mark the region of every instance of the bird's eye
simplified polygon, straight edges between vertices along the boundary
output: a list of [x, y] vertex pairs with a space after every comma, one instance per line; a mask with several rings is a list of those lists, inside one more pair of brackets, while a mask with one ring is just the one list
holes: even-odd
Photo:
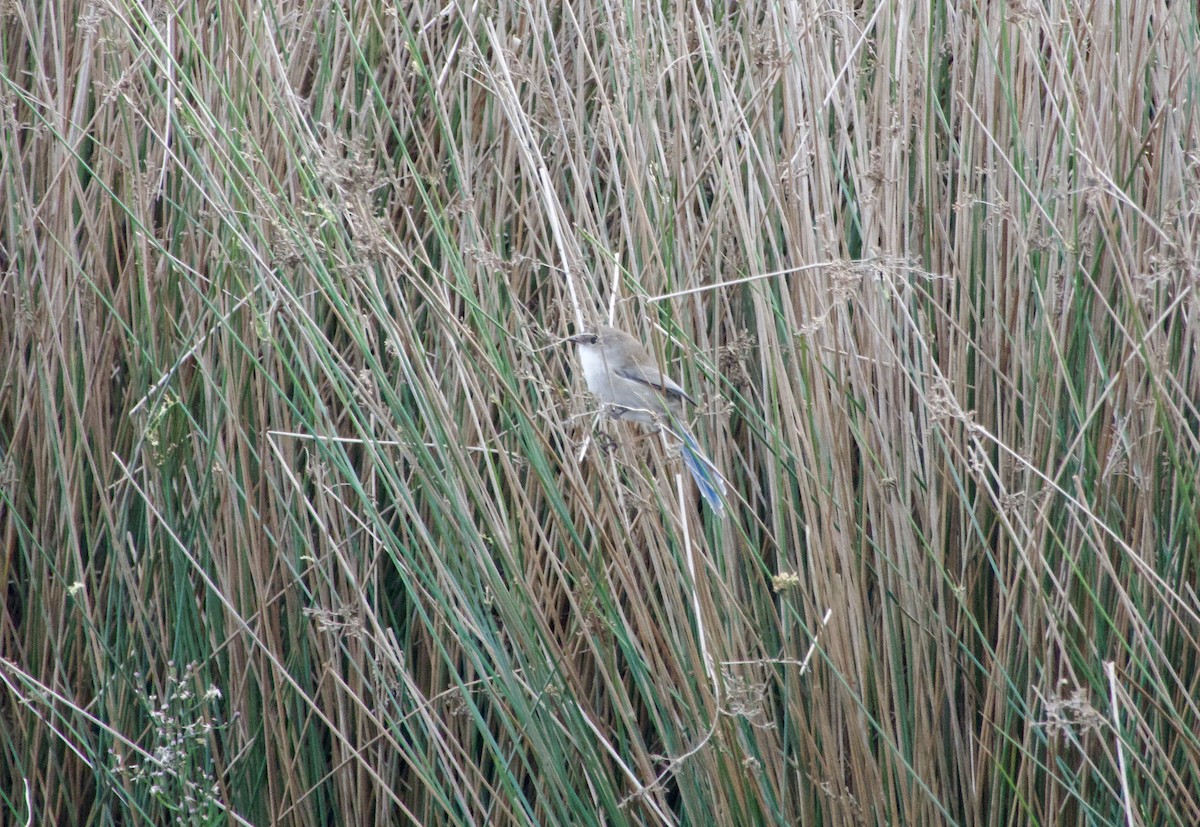
[[589, 336], [589, 343], [593, 345], [597, 344], [599, 340], [598, 336], [594, 334]]

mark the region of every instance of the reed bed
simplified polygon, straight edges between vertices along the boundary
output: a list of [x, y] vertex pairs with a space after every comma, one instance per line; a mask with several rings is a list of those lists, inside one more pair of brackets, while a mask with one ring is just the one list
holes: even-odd
[[[1200, 31], [1193, 3], [946, 3], [284, 3], [10, 0], [0, 19], [0, 627], [0, 821], [11, 824], [1187, 825], [1200, 823], [1199, 511]], [[694, 430], [729, 484], [728, 518], [720, 520], [698, 499], [669, 440], [606, 417], [580, 380], [566, 336], [608, 318], [636, 334], [695, 397]]]

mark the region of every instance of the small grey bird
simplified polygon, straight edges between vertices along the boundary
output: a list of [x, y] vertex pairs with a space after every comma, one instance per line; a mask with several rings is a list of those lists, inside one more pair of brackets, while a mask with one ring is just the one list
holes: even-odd
[[683, 460], [694, 479], [701, 494], [718, 516], [724, 516], [723, 496], [726, 492], [724, 481], [711, 462], [704, 455], [682, 420], [682, 401], [696, 402], [676, 382], [661, 373], [654, 360], [637, 339], [621, 330], [601, 325], [594, 333], [583, 333], [568, 338], [578, 346], [584, 378], [589, 390], [608, 406], [613, 417], [651, 425], [662, 425], [681, 439]]

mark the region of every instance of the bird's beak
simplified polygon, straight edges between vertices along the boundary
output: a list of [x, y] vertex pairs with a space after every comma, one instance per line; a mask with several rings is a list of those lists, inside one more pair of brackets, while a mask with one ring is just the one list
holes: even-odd
[[577, 344], [589, 344], [593, 343], [594, 335], [595, 334], [586, 333], [582, 334], [579, 334], [567, 337], [566, 341]]

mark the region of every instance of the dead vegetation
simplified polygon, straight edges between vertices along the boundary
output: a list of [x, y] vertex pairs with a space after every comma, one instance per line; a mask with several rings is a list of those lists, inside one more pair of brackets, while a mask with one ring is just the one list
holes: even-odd
[[[1188, 3], [772, 4], [246, 4], [14, 0], [0, 23], [0, 564], [7, 592], [0, 618], [0, 786], [6, 823], [490, 824], [1160, 825], [1200, 823], [1197, 330], [1198, 232], [1197, 17]], [[700, 401], [695, 431], [731, 485], [730, 519], [713, 521], [658, 438], [597, 417], [560, 338], [609, 313], [644, 339]]]

